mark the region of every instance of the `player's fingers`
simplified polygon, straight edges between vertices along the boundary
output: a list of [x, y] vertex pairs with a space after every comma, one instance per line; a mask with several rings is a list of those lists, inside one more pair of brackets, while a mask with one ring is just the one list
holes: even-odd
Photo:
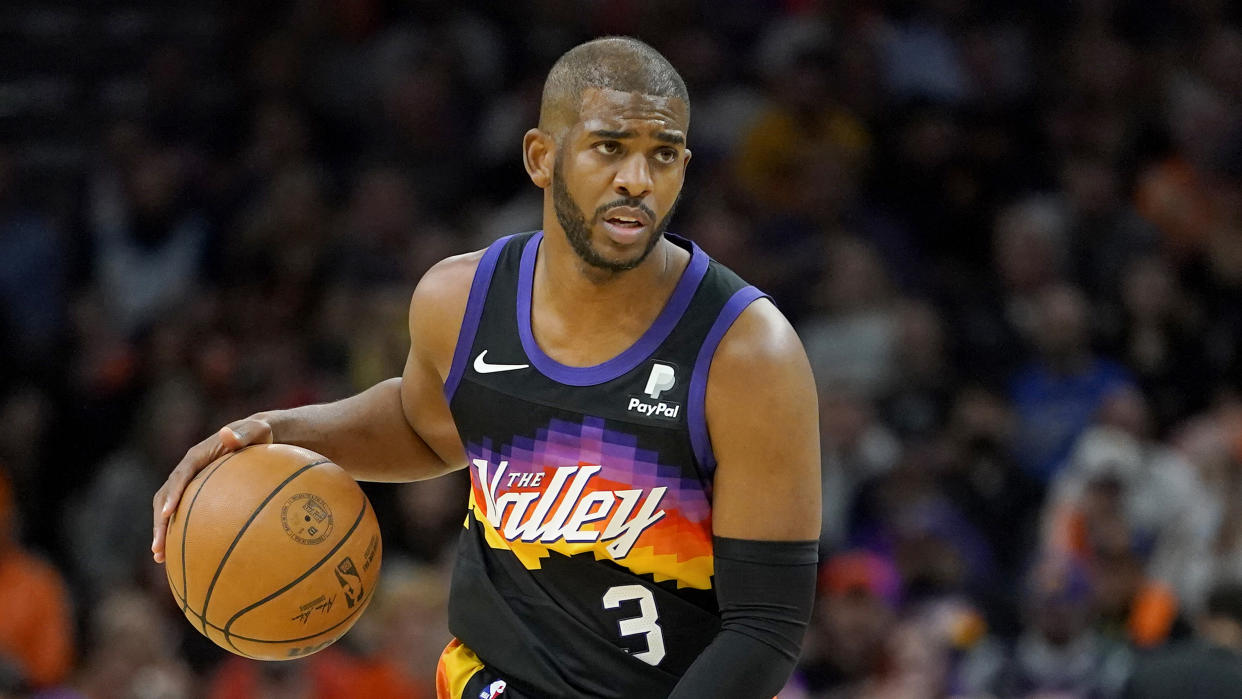
[[272, 432], [270, 424], [261, 419], [244, 419], [224, 427], [217, 433], [190, 449], [169, 475], [162, 487], [158, 490], [153, 499], [153, 530], [152, 553], [156, 562], [163, 562], [167, 523], [176, 509], [187, 485], [202, 469], [222, 456], [252, 444], [272, 442]]
[[190, 480], [207, 465], [223, 454], [234, 449], [224, 447], [219, 433], [204, 440], [190, 449], [172, 471], [153, 499], [153, 530], [152, 553], [156, 562], [162, 562], [164, 558], [164, 544], [167, 524], [180, 501], [181, 496]]
[[226, 454], [256, 443], [271, 442], [271, 427], [266, 421], [254, 419], [244, 419], [221, 428], [218, 433], [191, 448], [170, 474], [163, 488], [164, 498], [160, 506], [166, 520], [178, 506], [180, 497], [186, 486], [203, 468]]
[[164, 543], [167, 524], [180, 499], [181, 494], [189, 480], [198, 469], [192, 465], [201, 458], [202, 449], [200, 444], [188, 452], [170, 474], [153, 498], [153, 539], [151, 548], [155, 562], [162, 562], [164, 558]]
[[155, 522], [153, 528], [153, 541], [151, 547], [154, 561], [160, 563], [164, 562], [164, 550], [168, 518], [162, 515], [162, 507], [155, 509]]
[[264, 420], [250, 418], [235, 422], [221, 429], [218, 435], [224, 450], [221, 454], [254, 444], [272, 443], [272, 430], [270, 424]]
[[[153, 499], [153, 539], [151, 547], [153, 557], [156, 562], [164, 562], [164, 546], [167, 524], [185, 486], [186, 480], [178, 475], [186, 470], [179, 466], [172, 472], [167, 480], [156, 493]], [[173, 503], [170, 508], [169, 502]]]

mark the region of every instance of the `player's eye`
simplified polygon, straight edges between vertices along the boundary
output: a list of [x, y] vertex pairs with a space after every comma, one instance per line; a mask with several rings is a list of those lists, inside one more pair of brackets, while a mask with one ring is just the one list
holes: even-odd
[[595, 145], [594, 149], [602, 155], [615, 155], [619, 153], [621, 149], [620, 144], [615, 141], [603, 141]]
[[655, 152], [655, 159], [662, 164], [670, 164], [676, 161], [678, 155], [676, 150], [672, 148], [661, 148]]

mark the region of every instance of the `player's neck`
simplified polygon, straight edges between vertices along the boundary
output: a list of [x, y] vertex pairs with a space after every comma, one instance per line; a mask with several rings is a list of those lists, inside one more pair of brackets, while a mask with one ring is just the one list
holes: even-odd
[[[551, 292], [550, 299], [554, 302], [563, 302], [567, 307], [584, 310], [583, 305], [600, 305], [606, 307], [619, 302], [632, 307], [643, 305], [640, 297], [650, 297], [675, 286], [690, 256], [663, 236], [639, 265], [633, 269], [617, 271], [591, 265], [576, 253], [562, 232], [548, 230], [540, 246], [536, 264], [536, 284]], [[615, 315], [620, 309], [614, 306], [608, 310]]]
[[532, 326], [536, 339], [546, 353], [565, 364], [584, 366], [602, 362], [623, 351], [648, 329], [668, 301], [689, 260], [689, 254], [666, 239], [660, 241], [638, 267], [622, 272], [591, 269], [573, 250], [563, 236], [546, 235], [536, 260], [532, 305]]

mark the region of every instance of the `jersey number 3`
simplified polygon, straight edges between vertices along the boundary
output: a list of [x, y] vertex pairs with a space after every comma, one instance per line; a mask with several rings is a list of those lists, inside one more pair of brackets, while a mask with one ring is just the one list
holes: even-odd
[[603, 597], [603, 605], [605, 609], [617, 609], [622, 602], [634, 600], [639, 602], [640, 615], [619, 620], [619, 632], [621, 636], [644, 634], [647, 645], [647, 650], [633, 654], [633, 656], [651, 665], [657, 665], [665, 656], [665, 648], [661, 629], [657, 622], [658, 615], [654, 598], [650, 590], [643, 585], [630, 585], [616, 586], [608, 589]]

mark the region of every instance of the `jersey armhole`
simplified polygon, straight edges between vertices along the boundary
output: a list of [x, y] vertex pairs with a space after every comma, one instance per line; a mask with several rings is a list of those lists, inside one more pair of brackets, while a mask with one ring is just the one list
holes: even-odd
[[457, 341], [449, 374], [445, 381], [444, 392], [447, 402], [451, 402], [464, 374], [470, 351], [473, 345], [489, 289], [499, 257], [512, 237], [511, 235], [496, 240], [485, 250], [474, 275], [468, 297], [465, 313]]
[[724, 305], [717, 316], [697, 354], [688, 391], [687, 420], [692, 448], [696, 461], [702, 470], [701, 474], [709, 484], [717, 465], [712, 448], [705, 415], [705, 398], [709, 371], [715, 352], [724, 336], [736, 320], [749, 305], [760, 298], [766, 298], [767, 294], [752, 286], [746, 286], [735, 292]]

